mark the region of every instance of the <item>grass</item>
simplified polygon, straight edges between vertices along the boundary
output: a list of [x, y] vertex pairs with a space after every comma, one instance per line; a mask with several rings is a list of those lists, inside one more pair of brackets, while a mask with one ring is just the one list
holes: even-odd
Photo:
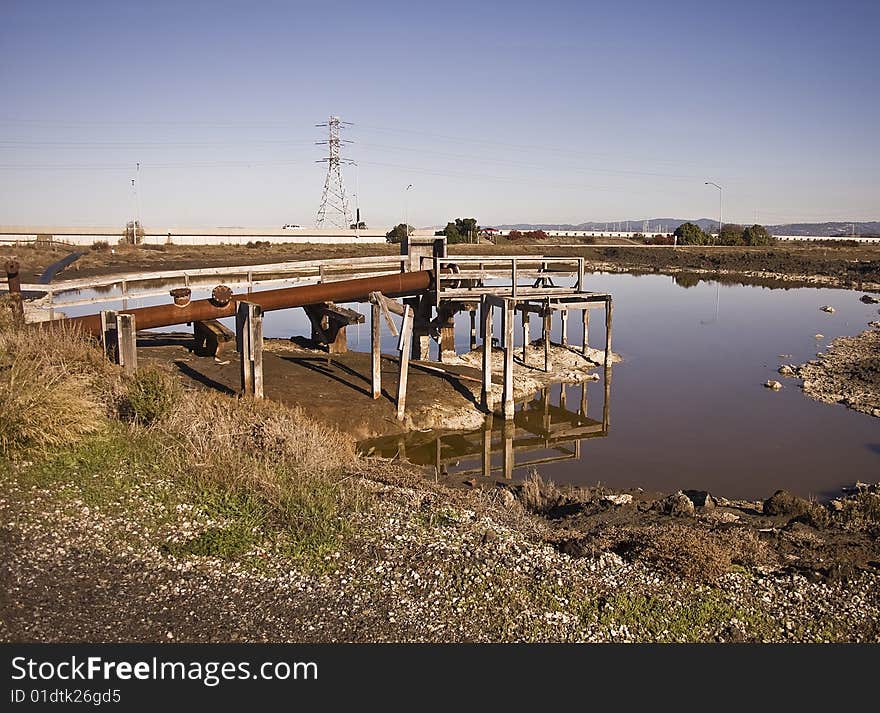
[[351, 514], [369, 503], [358, 481], [346, 476], [357, 460], [352, 441], [332, 428], [313, 422], [299, 409], [268, 401], [241, 400], [203, 391], [184, 391], [171, 373], [148, 368], [129, 379], [107, 361], [96, 345], [77, 333], [60, 330], [0, 330], [0, 456], [11, 463], [32, 460], [37, 464], [16, 469], [25, 483], [77, 497], [90, 504], [116, 507], [139, 477], [150, 482], [172, 482], [173, 493], [163, 492], [170, 505], [186, 501], [210, 517], [220, 517], [225, 524], [210, 528], [184, 546], [165, 547], [166, 553], [238, 557], [259, 541], [310, 567], [320, 567], [328, 554], [340, 548], [351, 533]]

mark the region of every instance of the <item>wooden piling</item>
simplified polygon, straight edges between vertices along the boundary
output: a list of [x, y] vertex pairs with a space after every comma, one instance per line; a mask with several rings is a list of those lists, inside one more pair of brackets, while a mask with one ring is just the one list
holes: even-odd
[[455, 343], [455, 326], [454, 322], [455, 312], [453, 308], [447, 308], [442, 306], [438, 310], [438, 320], [440, 323], [439, 346], [439, 360], [442, 362], [448, 361], [455, 358], [456, 354]]
[[135, 316], [130, 314], [118, 314], [116, 317], [116, 327], [119, 361], [126, 374], [133, 375], [137, 370], [136, 324]]
[[514, 300], [507, 300], [504, 307], [503, 318], [503, 328], [504, 332], [503, 347], [504, 372], [503, 377], [503, 415], [506, 420], [513, 419], [514, 415], [513, 376], [514, 334]]
[[561, 345], [564, 347], [568, 345], [568, 336], [567, 332], [568, 326], [568, 309], [563, 309], [560, 314], [561, 326]]
[[413, 332], [414, 313], [412, 307], [408, 305], [405, 308], [400, 334], [398, 349], [400, 353], [400, 368], [398, 385], [397, 404], [397, 420], [402, 421], [404, 417], [409, 363]]
[[381, 308], [378, 301], [373, 301], [371, 308], [371, 373], [372, 399], [378, 399], [381, 395], [381, 332], [380, 328]]
[[476, 309], [469, 309], [470, 327], [470, 331], [469, 350], [472, 351], [476, 349], [477, 341], [477, 314]]
[[488, 300], [484, 299], [481, 304], [482, 316], [483, 346], [482, 363], [482, 405], [491, 413], [494, 407], [492, 389], [492, 339], [493, 335], [492, 314], [493, 309]]
[[527, 351], [530, 341], [530, 312], [526, 311], [521, 312], [522, 330], [522, 357], [523, 365], [527, 365]]
[[514, 425], [512, 421], [505, 421], [502, 429], [503, 447], [503, 474], [505, 479], [512, 479], [514, 464], [514, 458], [513, 437]]

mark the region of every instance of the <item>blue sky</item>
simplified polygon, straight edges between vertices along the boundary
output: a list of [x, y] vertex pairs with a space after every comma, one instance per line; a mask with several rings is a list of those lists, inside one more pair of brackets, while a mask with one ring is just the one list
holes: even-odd
[[[313, 225], [323, 183], [319, 123], [332, 113], [352, 122], [345, 154], [359, 163], [359, 204], [369, 225], [384, 226], [402, 220], [405, 186], [411, 183], [409, 214], [414, 225], [438, 224], [459, 215], [477, 216], [481, 223], [613, 221], [626, 218], [717, 216], [718, 194], [703, 181], [724, 185], [725, 220], [770, 222], [880, 218], [880, 42], [880, 2], [442, 2], [73, 3], [0, 1], [0, 223], [122, 224], [135, 210], [130, 180], [139, 161], [141, 214], [147, 225]], [[345, 173], [350, 194], [355, 191], [355, 170]]]

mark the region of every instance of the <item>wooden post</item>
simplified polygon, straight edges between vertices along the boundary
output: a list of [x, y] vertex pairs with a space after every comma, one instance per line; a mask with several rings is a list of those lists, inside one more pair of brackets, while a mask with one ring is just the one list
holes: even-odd
[[123, 299], [122, 300], [122, 309], [127, 311], [128, 307], [128, 298], [127, 281], [123, 279], [121, 282], [121, 291]]
[[578, 266], [577, 289], [580, 293], [584, 291], [584, 258], [580, 257], [582, 258], [578, 258]]
[[587, 391], [587, 383], [585, 380], [581, 385], [580, 415], [585, 418], [587, 417], [588, 408]]
[[582, 309], [582, 316], [583, 329], [582, 342], [582, 353], [587, 354], [589, 347], [589, 329], [590, 309]]
[[545, 306], [543, 316], [543, 324], [542, 328], [544, 351], [544, 371], [549, 372], [551, 368], [550, 349], [550, 339], [552, 323], [552, 314], [548, 298], [545, 302]]
[[613, 303], [610, 296], [605, 298], [606, 335], [606, 342], [604, 363], [606, 367], [610, 365], [611, 361], [612, 347], [612, 325]]
[[515, 303], [513, 299], [505, 301], [503, 324], [504, 333], [503, 346], [504, 371], [503, 378], [503, 415], [506, 420], [513, 419], [514, 415], [513, 378], [514, 332], [514, 309]]
[[560, 388], [559, 405], [561, 409], [566, 409], [566, 404], [567, 398], [566, 387], [565, 383], [561, 383]]
[[511, 273], [512, 285], [511, 296], [516, 299], [517, 293], [517, 261], [515, 257], [511, 259]]
[[257, 304], [241, 301], [238, 305], [236, 315], [236, 342], [240, 357], [241, 394], [245, 396], [251, 395], [255, 398], [263, 398], [262, 339], [262, 310]]
[[105, 356], [113, 362], [118, 363], [118, 349], [117, 324], [116, 319], [117, 315], [116, 311], [110, 310], [101, 310], [102, 338], [102, 345]]
[[521, 319], [522, 323], [522, 339], [523, 343], [522, 348], [522, 357], [523, 365], [527, 365], [527, 349], [530, 343], [530, 312], [523, 310]]
[[442, 306], [438, 311], [438, 318], [440, 322], [439, 349], [439, 361], [444, 362], [456, 357], [455, 341], [454, 308], [446, 306]]
[[397, 405], [397, 420], [403, 420], [404, 416], [408, 373], [408, 369], [413, 331], [413, 325], [414, 315], [412, 307], [408, 305], [405, 308], [401, 329], [398, 347], [400, 354], [400, 369], [398, 386]]
[[483, 343], [482, 366], [482, 402], [484, 407], [491, 413], [494, 407], [492, 389], [492, 338], [493, 334], [492, 315], [493, 308], [485, 298], [481, 303], [482, 317]]
[[371, 351], [372, 357], [371, 366], [372, 399], [378, 399], [381, 395], [381, 344], [380, 315], [381, 309], [378, 301], [374, 301], [371, 306]]
[[568, 345], [567, 325], [568, 319], [568, 309], [563, 309], [560, 314], [561, 324], [561, 345], [565, 347]]
[[476, 349], [477, 339], [477, 331], [476, 324], [477, 326], [476, 309], [469, 309], [470, 325], [470, 333], [469, 350], [472, 351]]
[[136, 326], [135, 316], [128, 314], [118, 314], [116, 318], [117, 330], [116, 328], [119, 360], [119, 363], [127, 374], [132, 375], [137, 371]]

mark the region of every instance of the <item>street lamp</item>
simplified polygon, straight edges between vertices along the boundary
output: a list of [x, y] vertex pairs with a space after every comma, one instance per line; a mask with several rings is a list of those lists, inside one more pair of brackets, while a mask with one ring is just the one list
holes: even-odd
[[408, 184], [405, 190], [405, 208], [404, 221], [405, 233], [408, 241], [409, 236], [408, 213], [408, 192], [413, 188], [413, 184]]
[[721, 186], [716, 183], [710, 181], [706, 181], [704, 185], [709, 185], [713, 186], [719, 190], [719, 241], [721, 236], [721, 230], [723, 226], [723, 190]]

